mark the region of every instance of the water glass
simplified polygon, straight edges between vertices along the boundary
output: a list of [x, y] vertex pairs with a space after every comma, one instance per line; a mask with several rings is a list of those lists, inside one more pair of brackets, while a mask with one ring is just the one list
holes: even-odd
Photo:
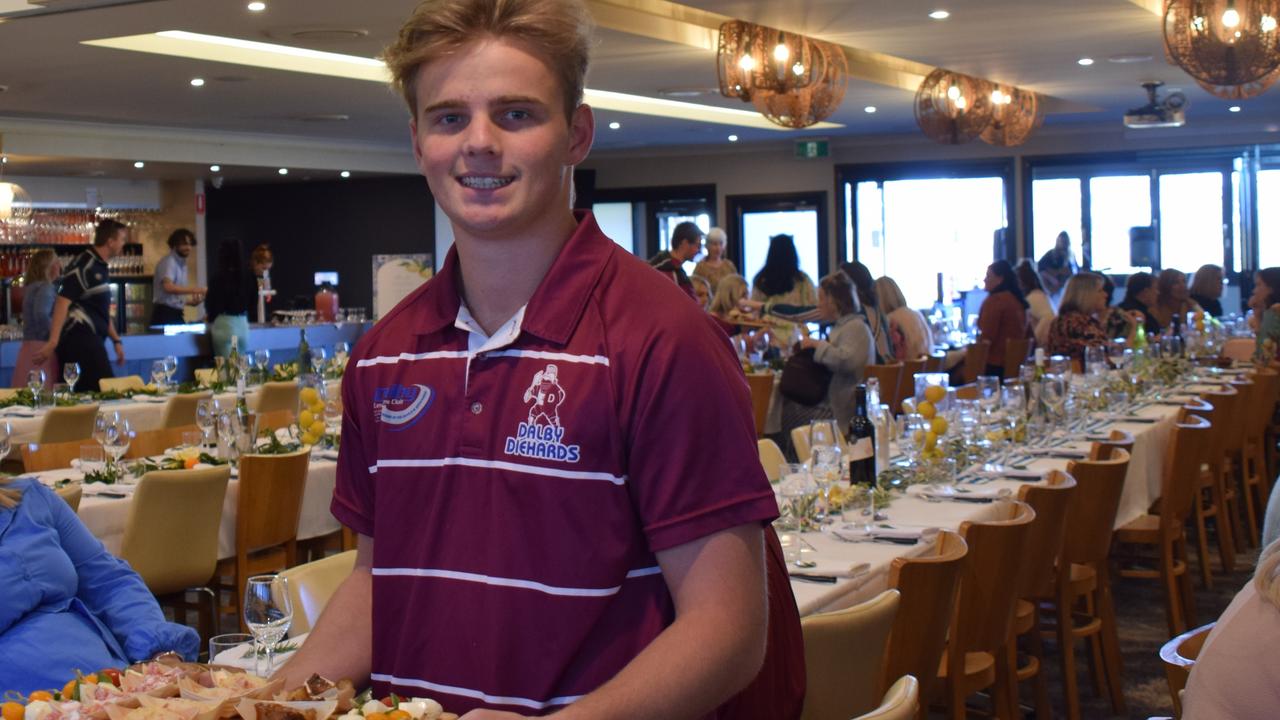
[[163, 359], [163, 365], [166, 378], [166, 385], [172, 386], [174, 376], [178, 368], [178, 358], [174, 355], [166, 355]]
[[104, 448], [100, 445], [81, 445], [79, 458], [80, 462], [80, 469], [82, 473], [89, 474], [102, 471], [105, 467], [105, 459]]
[[202, 445], [204, 437], [204, 432], [198, 431], [182, 431], [181, 436], [182, 446], [186, 448], [196, 448]]
[[116, 414], [113, 421], [106, 426], [104, 439], [102, 444], [105, 451], [110, 454], [114, 465], [118, 466], [121, 458], [128, 450], [135, 433], [129, 420]]
[[212, 398], [203, 398], [198, 401], [196, 405], [196, 423], [203, 433], [204, 440], [204, 444], [209, 444], [213, 436], [213, 431], [216, 426], [216, 419], [219, 408], [217, 401]]
[[157, 359], [151, 363], [150, 374], [151, 380], [158, 388], [162, 392], [167, 391], [167, 374], [164, 359]]
[[[209, 639], [208, 656], [208, 663], [213, 664], [219, 664], [217, 658], [224, 653], [240, 648], [253, 642], [253, 636], [246, 633], [229, 633], [215, 636]], [[228, 657], [223, 660], [236, 659], [233, 657]]]
[[270, 363], [270, 352], [266, 349], [254, 350], [253, 357], [253, 362], [261, 382], [266, 382]]
[[71, 392], [74, 393], [74, 387], [79, 378], [81, 373], [81, 369], [78, 363], [74, 362], [69, 362], [63, 365], [63, 378], [69, 387]]
[[1101, 346], [1091, 346], [1085, 348], [1084, 358], [1085, 370], [1086, 374], [1091, 377], [1100, 377], [1105, 375], [1107, 371], [1107, 352], [1105, 348]]
[[36, 368], [29, 371], [27, 377], [27, 385], [33, 396], [33, 407], [39, 408], [40, 392], [46, 381], [46, 372], [42, 369]]
[[265, 676], [270, 676], [274, 671], [274, 653], [277, 643], [285, 637], [291, 624], [293, 612], [290, 599], [288, 578], [277, 575], [257, 575], [247, 579], [243, 607], [244, 621], [255, 639], [255, 674], [261, 674], [256, 672], [257, 648], [265, 649], [267, 664]]
[[984, 375], [976, 377], [976, 388], [978, 392], [978, 401], [986, 414], [993, 412], [1000, 403], [1001, 378], [994, 376], [988, 376]]

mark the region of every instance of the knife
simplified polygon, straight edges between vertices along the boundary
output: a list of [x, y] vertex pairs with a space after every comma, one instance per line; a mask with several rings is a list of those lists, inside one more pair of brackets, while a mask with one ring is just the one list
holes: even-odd
[[796, 574], [790, 574], [790, 578], [793, 580], [797, 580], [820, 583], [827, 584], [833, 584], [837, 582], [836, 576], [826, 575]]

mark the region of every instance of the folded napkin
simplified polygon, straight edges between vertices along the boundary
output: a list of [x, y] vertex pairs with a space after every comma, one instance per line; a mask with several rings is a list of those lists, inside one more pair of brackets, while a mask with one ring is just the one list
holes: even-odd
[[[210, 660], [211, 664], [240, 668], [252, 672], [255, 668], [255, 660], [251, 653], [253, 648], [251, 642], [223, 651]], [[300, 647], [307, 637], [307, 632], [292, 638], [285, 638], [276, 647], [282, 647], [295, 646], [286, 652], [275, 651], [274, 656], [277, 666], [293, 652]], [[259, 660], [264, 671], [266, 659], [264, 654]]]
[[168, 401], [168, 397], [148, 395], [134, 395], [131, 399], [136, 402], [158, 404], [162, 404]]
[[1112, 422], [1141, 423], [1156, 423], [1160, 419], [1134, 415], [1115, 413], [1101, 415], [1102, 419]]
[[111, 484], [107, 484], [95, 482], [82, 484], [83, 494], [87, 496], [104, 495], [102, 494], [115, 495], [129, 495], [133, 493], [137, 486], [136, 484], [125, 484], [121, 483]]
[[788, 573], [792, 576], [801, 576], [817, 578], [828, 578], [851, 579], [870, 572], [870, 563], [855, 563], [851, 565], [843, 562], [817, 559], [815, 567], [801, 568], [792, 564], [788, 564]]
[[983, 478], [1005, 478], [1030, 481], [1038, 481], [1043, 479], [1044, 472], [1037, 470], [992, 464], [973, 467], [969, 472]]
[[38, 413], [35, 409], [21, 406], [11, 406], [6, 408], [0, 409], [0, 415], [14, 417], [32, 418], [36, 417]]
[[924, 536], [931, 536], [937, 533], [937, 528], [918, 526], [902, 526], [885, 523], [872, 523], [869, 529], [865, 523], [848, 523], [829, 527], [829, 532], [837, 538], [850, 542], [863, 542], [879, 540], [904, 544], [914, 544]]
[[1072, 459], [1086, 459], [1088, 455], [1087, 451], [1066, 447], [1036, 447], [1034, 448], [1026, 448], [1022, 451], [1028, 455]]
[[952, 485], [919, 485], [911, 487], [910, 492], [918, 496], [940, 500], [948, 500], [970, 502], [989, 502], [999, 499], [1012, 498], [1013, 494], [1011, 489], [1006, 487], [999, 488], [991, 487], [963, 487]]

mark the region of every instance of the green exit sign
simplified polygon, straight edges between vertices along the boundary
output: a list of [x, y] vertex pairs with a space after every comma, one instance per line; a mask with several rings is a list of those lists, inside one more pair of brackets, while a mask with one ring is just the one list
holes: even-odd
[[808, 159], [819, 158], [824, 158], [829, 156], [829, 141], [825, 139], [813, 139], [809, 140], [799, 140], [795, 141], [795, 157]]

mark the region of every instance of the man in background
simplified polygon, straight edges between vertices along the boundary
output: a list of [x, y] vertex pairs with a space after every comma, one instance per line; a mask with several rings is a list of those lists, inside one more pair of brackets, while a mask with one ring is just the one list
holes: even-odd
[[700, 228], [692, 222], [688, 221], [679, 224], [673, 229], [669, 250], [658, 253], [648, 260], [650, 266], [667, 275], [692, 297], [694, 296], [693, 285], [683, 268], [683, 264], [692, 260], [701, 252], [704, 235]]
[[180, 324], [184, 322], [183, 310], [186, 305], [198, 305], [202, 299], [207, 289], [188, 285], [187, 261], [196, 243], [195, 235], [184, 227], [174, 231], [166, 241], [171, 252], [156, 264], [153, 282], [153, 308], [150, 325]]

